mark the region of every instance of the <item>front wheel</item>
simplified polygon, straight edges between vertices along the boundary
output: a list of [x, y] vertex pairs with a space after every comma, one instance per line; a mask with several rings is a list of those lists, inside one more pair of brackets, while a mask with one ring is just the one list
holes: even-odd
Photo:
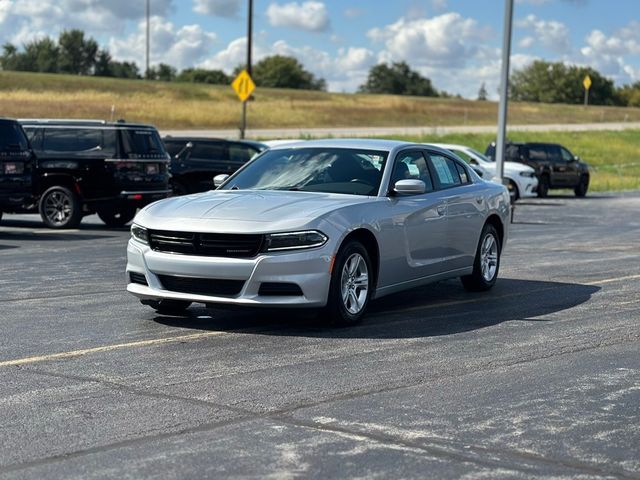
[[576, 197], [585, 197], [587, 193], [589, 184], [589, 179], [588, 177], [583, 175], [574, 190]]
[[327, 305], [323, 311], [323, 315], [331, 325], [340, 326], [349, 326], [358, 323], [364, 315], [371, 296], [373, 285], [373, 270], [368, 252], [360, 242], [352, 241], [343, 246], [337, 254], [331, 276], [331, 280]]
[[75, 228], [80, 224], [82, 217], [81, 202], [78, 196], [68, 188], [60, 186], [53, 186], [44, 192], [39, 203], [39, 211], [42, 219], [46, 226], [50, 228], [59, 229]]
[[477, 248], [472, 273], [471, 275], [461, 277], [462, 284], [467, 291], [486, 291], [492, 288], [497, 279], [500, 262], [501, 249], [500, 240], [494, 225], [486, 224], [483, 229]]
[[99, 210], [98, 213], [99, 218], [109, 227], [123, 227], [132, 220], [135, 216], [137, 208], [133, 207], [124, 207], [119, 209], [113, 210]]

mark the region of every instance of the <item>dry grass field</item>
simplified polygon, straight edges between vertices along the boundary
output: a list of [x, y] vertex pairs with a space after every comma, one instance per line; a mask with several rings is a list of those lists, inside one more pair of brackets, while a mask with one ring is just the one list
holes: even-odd
[[[151, 123], [163, 129], [216, 128], [237, 128], [240, 120], [240, 104], [230, 86], [213, 86], [178, 82], [168, 83], [151, 81], [11, 72], [0, 72], [0, 115], [19, 118], [32, 117], [111, 119], [111, 106], [115, 106], [115, 118], [125, 118], [130, 121]], [[259, 88], [249, 106], [249, 128], [401, 126], [490, 125], [496, 123], [497, 107], [496, 103], [453, 99], [439, 99], [385, 95], [342, 94], [308, 91]], [[593, 107], [523, 103], [511, 103], [509, 121], [516, 124], [577, 123], [640, 121], [640, 108]]]

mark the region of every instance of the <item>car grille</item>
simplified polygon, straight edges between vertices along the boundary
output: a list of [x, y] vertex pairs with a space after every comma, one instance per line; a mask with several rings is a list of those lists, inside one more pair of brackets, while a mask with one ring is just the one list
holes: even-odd
[[149, 243], [152, 250], [162, 252], [179, 254], [223, 257], [244, 258], [255, 257], [261, 250], [264, 240], [264, 235], [242, 234], [221, 234], [167, 231], [149, 230]]
[[185, 277], [168, 275], [158, 275], [159, 280], [165, 289], [170, 291], [191, 294], [218, 296], [233, 296], [239, 294], [243, 287], [245, 282], [241, 280], [227, 280], [204, 278]]

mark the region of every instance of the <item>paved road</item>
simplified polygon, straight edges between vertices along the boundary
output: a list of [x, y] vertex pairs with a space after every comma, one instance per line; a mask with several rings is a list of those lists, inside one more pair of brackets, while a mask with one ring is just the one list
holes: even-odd
[[95, 217], [86, 218], [79, 230], [60, 233], [42, 229], [34, 216], [7, 216], [0, 231], [0, 478], [208, 478], [241, 477], [532, 478], [640, 478], [640, 194], [580, 198], [560, 197], [520, 203], [497, 285], [489, 294], [466, 294], [457, 281], [444, 282], [379, 300], [362, 326], [341, 330], [325, 329], [314, 317], [302, 313], [191, 309], [187, 318], [159, 316], [122, 291], [127, 231], [104, 229]]
[[[247, 138], [260, 139], [315, 138], [338, 137], [366, 137], [392, 135], [442, 135], [454, 133], [494, 133], [498, 131], [496, 125], [473, 126], [463, 125], [465, 126], [433, 126], [411, 127], [354, 127], [332, 128], [299, 128], [277, 129], [249, 129], [246, 133]], [[620, 122], [616, 123], [564, 124], [522, 125], [508, 125], [508, 131], [586, 131], [640, 129], [640, 122]], [[161, 135], [218, 138], [239, 138], [239, 129], [221, 129], [219, 130], [162, 130]]]

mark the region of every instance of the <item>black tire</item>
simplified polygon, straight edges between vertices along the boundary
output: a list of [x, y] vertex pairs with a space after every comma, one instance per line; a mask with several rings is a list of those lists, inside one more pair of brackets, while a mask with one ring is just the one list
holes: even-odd
[[55, 229], [65, 229], [76, 228], [80, 223], [82, 219], [82, 207], [81, 202], [77, 194], [65, 187], [61, 186], [53, 186], [46, 190], [41, 197], [39, 203], [39, 212], [44, 223], [47, 227]]
[[510, 201], [512, 205], [520, 198], [518, 187], [516, 183], [512, 180], [509, 180], [507, 184], [507, 188], [509, 192], [510, 197]]
[[574, 190], [576, 197], [585, 197], [587, 193], [589, 185], [589, 177], [585, 175], [583, 175]]
[[[461, 277], [461, 281], [464, 287], [468, 291], [486, 291], [492, 288], [497, 279], [499, 270], [501, 253], [501, 247], [500, 238], [494, 226], [488, 223], [483, 228], [478, 244], [474, 261], [473, 270], [471, 275]], [[495, 270], [489, 279], [483, 272], [483, 263], [484, 249], [488, 237], [492, 237], [496, 247], [494, 266]]]
[[[360, 322], [366, 311], [374, 287], [373, 280], [374, 270], [368, 253], [365, 247], [358, 241], [349, 241], [341, 247], [336, 257], [332, 271], [327, 305], [321, 312], [322, 320], [328, 325], [341, 327], [354, 325]], [[347, 262], [357, 259], [357, 255], [361, 258], [366, 269], [366, 291], [354, 284], [354, 278], [361, 265], [356, 265], [356, 271], [349, 280]], [[349, 284], [348, 290], [352, 291], [356, 300], [363, 300], [361, 306], [357, 311], [349, 311], [348, 306], [345, 305], [345, 301], [355, 307], [349, 300], [343, 300], [342, 286], [343, 278], [343, 272]]]
[[185, 310], [190, 306], [192, 302], [187, 301], [173, 300], [142, 300], [141, 303], [148, 306], [152, 307], [157, 312], [161, 314], [173, 315], [177, 315], [184, 314]]
[[123, 227], [132, 220], [135, 216], [137, 209], [136, 207], [124, 207], [116, 210], [109, 209], [101, 210], [100, 209], [97, 213], [99, 217], [107, 226], [112, 227]]
[[549, 176], [545, 174], [545, 175], [540, 176], [538, 185], [537, 190], [537, 196], [540, 198], [547, 198], [550, 185], [550, 183]]

